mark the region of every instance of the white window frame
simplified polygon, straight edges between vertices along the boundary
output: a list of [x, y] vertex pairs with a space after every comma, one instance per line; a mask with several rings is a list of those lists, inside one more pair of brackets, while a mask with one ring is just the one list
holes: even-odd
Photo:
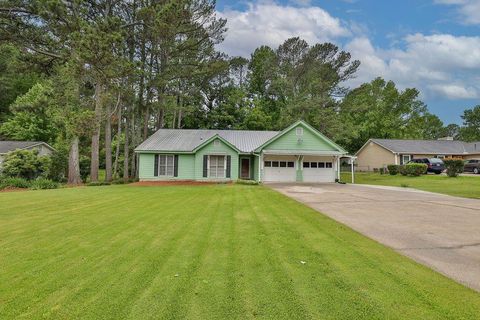
[[[227, 162], [227, 155], [221, 154], [211, 154], [213, 155], [208, 155], [207, 170], [208, 174], [208, 178], [219, 179], [224, 179], [226, 178]], [[223, 157], [223, 170], [219, 170], [224, 174], [222, 176], [218, 176], [219, 171], [218, 161], [218, 157]], [[212, 176], [212, 170], [211, 166], [212, 162], [212, 157], [215, 157], [217, 164], [215, 168], [215, 176]]]
[[[175, 155], [167, 154], [159, 154], [158, 157], [158, 176], [165, 177], [174, 177], [175, 171]], [[165, 159], [165, 163], [162, 165], [162, 157], [166, 158]], [[171, 158], [171, 167], [168, 163], [168, 159]], [[168, 170], [170, 166], [172, 170], [170, 175], [168, 171]], [[165, 169], [162, 175], [162, 169], [161, 168], [163, 167]]]
[[296, 136], [302, 136], [303, 134], [303, 128], [301, 127], [297, 127], [296, 130]]
[[[408, 162], [412, 160], [412, 159], [411, 155], [402, 154], [402, 164], [407, 164]], [[405, 157], [408, 157], [408, 160], [406, 161], [405, 162]]]

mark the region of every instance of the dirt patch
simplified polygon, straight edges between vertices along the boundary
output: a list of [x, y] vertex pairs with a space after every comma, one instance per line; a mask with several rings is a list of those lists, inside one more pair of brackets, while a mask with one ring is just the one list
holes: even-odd
[[26, 188], [21, 188], [11, 187], [7, 187], [5, 188], [0, 190], [0, 192], [14, 192], [23, 191], [27, 191], [30, 189]]
[[[129, 184], [135, 186], [194, 186], [205, 185], [209, 185], [220, 184], [217, 182], [203, 181], [183, 180], [180, 180], [176, 181], [143, 181]], [[228, 182], [229, 184], [232, 182]]]

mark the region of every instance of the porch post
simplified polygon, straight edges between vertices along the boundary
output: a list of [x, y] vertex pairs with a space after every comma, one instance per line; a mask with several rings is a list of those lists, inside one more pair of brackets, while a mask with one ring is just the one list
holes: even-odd
[[263, 165], [263, 152], [260, 152], [259, 156], [258, 173], [258, 178], [259, 182], [262, 182], [263, 178], [262, 180], [262, 174], [261, 176]]
[[337, 175], [338, 182], [339, 180], [340, 182], [340, 158], [338, 155], [336, 158]]
[[350, 158], [351, 162], [351, 182], [352, 184], [356, 183], [354, 181], [354, 158], [352, 158], [354, 157]]

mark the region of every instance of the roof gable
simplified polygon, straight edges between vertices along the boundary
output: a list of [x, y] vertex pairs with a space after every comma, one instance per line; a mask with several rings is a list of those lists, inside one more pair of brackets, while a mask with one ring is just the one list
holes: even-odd
[[[342, 153], [347, 153], [344, 149], [302, 120], [299, 120], [256, 149], [256, 151], [267, 150], [292, 150], [313, 151], [334, 151]], [[300, 136], [297, 136], [296, 131], [297, 128], [302, 128], [304, 133]]]
[[215, 134], [215, 135], [205, 141], [194, 149], [193, 152], [196, 152], [206, 146], [212, 143], [216, 140], [220, 140], [221, 141], [227, 146], [237, 152], [241, 153], [242, 151], [237, 148], [236, 146], [232, 144], [228, 141], [220, 136], [219, 134]]

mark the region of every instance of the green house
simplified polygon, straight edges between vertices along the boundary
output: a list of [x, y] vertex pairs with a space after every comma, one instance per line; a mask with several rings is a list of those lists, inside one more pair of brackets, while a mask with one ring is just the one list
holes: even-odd
[[135, 149], [139, 159], [139, 180], [144, 181], [167, 180], [198, 180], [215, 181], [245, 179], [255, 180], [261, 182], [333, 182], [339, 178], [339, 169], [340, 159], [348, 154], [345, 150], [303, 121], [298, 121], [282, 131], [213, 130], [175, 129], [161, 129], [156, 132]]

